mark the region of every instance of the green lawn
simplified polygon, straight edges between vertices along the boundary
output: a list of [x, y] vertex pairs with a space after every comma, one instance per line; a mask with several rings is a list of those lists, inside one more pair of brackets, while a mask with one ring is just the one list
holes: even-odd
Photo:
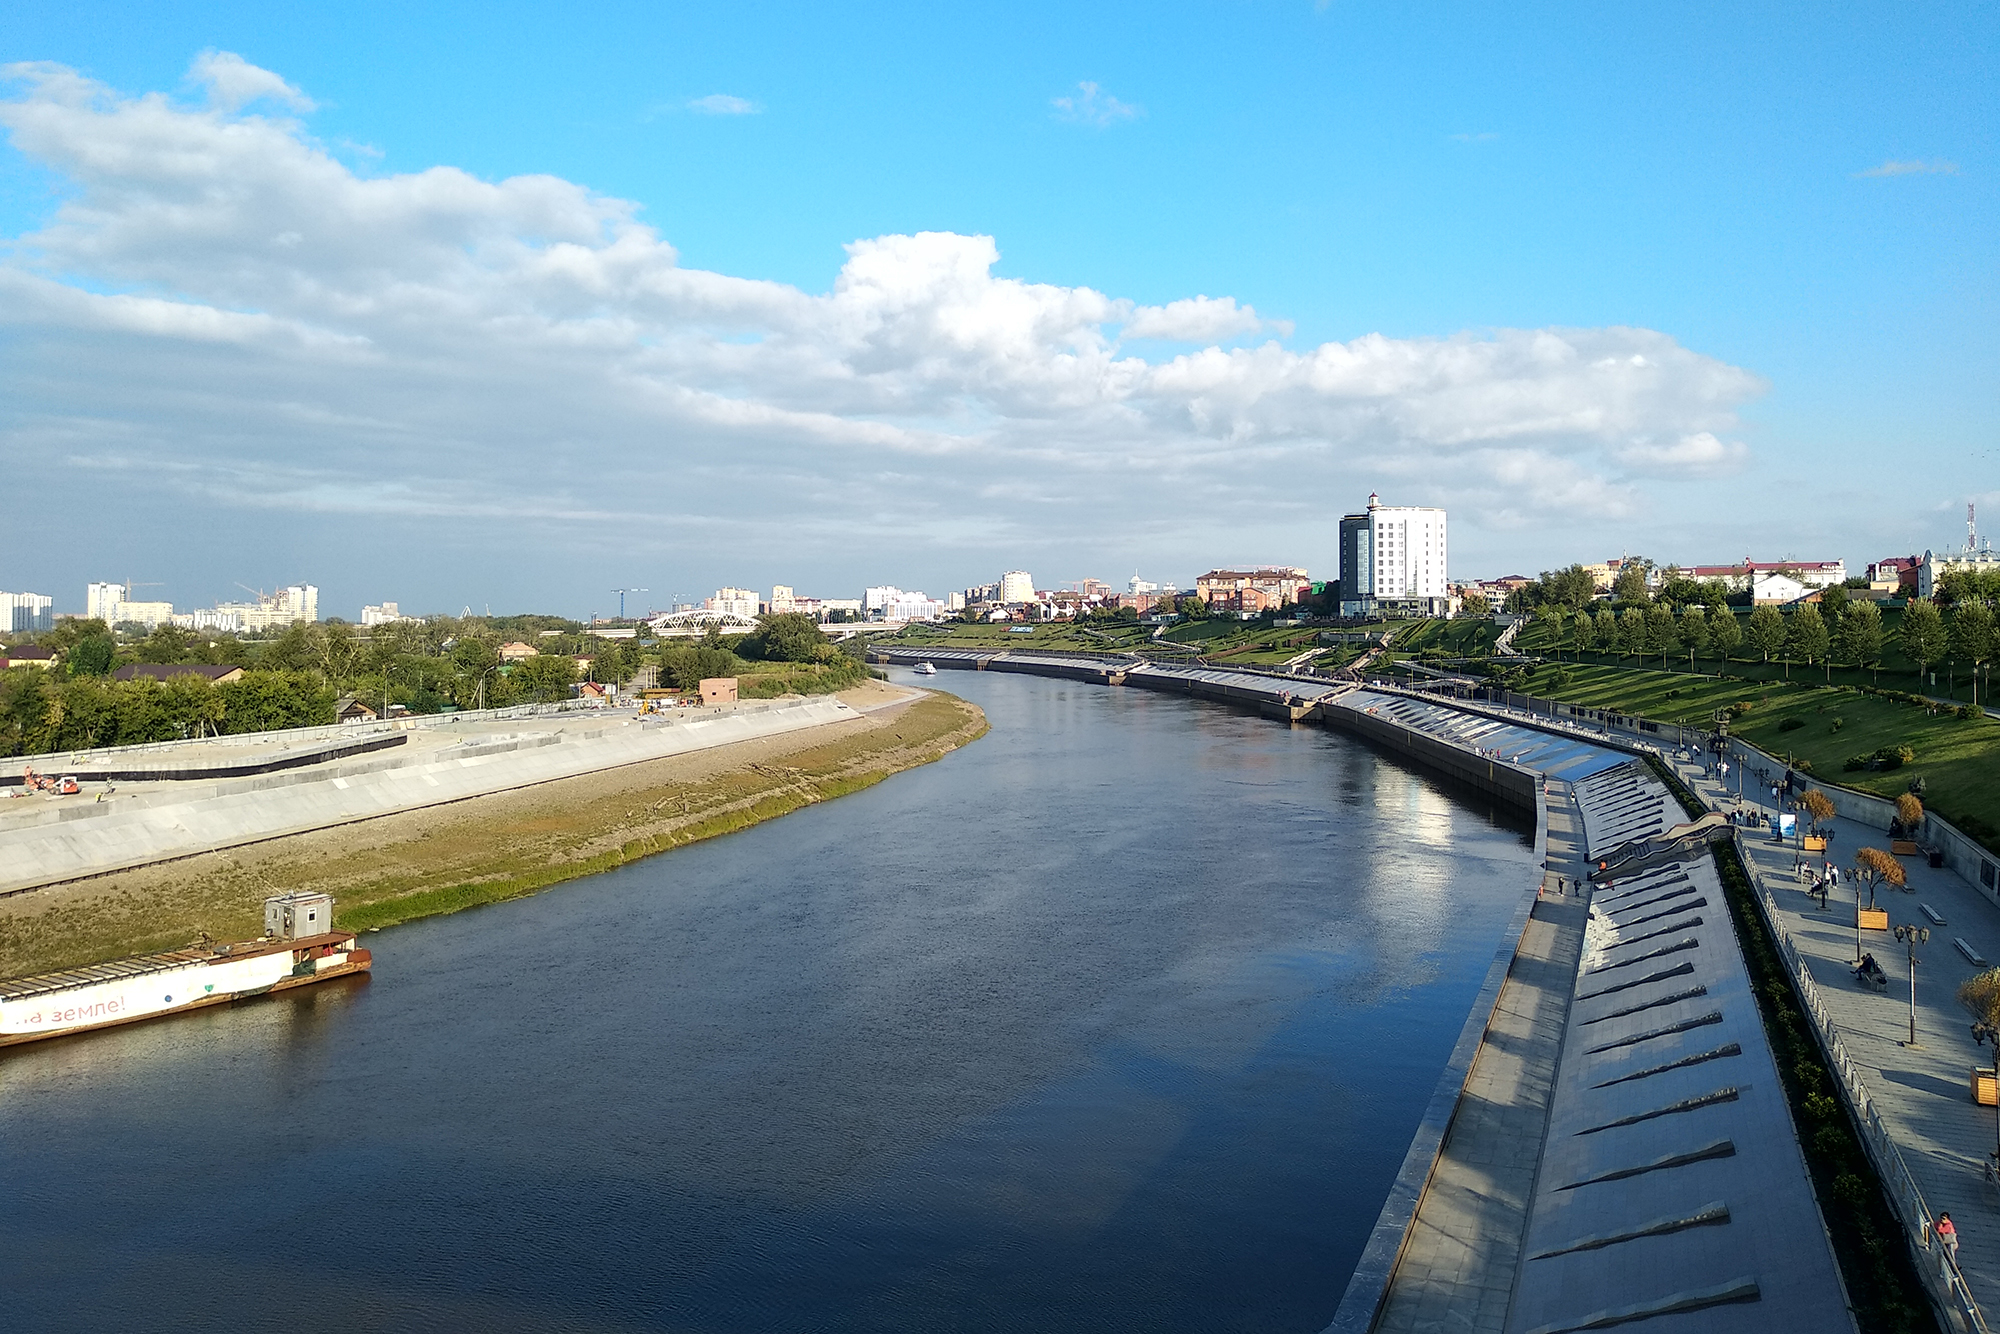
[[[1927, 782], [1926, 804], [1964, 832], [2000, 852], [2000, 723], [1984, 715], [1966, 722], [1951, 714], [1841, 688], [1807, 683], [1753, 682], [1585, 663], [1543, 666], [1528, 676], [1527, 689], [1537, 695], [1644, 716], [1660, 722], [1710, 725], [1714, 710], [1739, 702], [1751, 703], [1751, 710], [1731, 723], [1731, 732], [1779, 757], [1807, 761], [1815, 778], [1893, 798], [1921, 775]], [[1845, 771], [1846, 758], [1894, 745], [1907, 745], [1915, 751], [1915, 761], [1896, 770]]]

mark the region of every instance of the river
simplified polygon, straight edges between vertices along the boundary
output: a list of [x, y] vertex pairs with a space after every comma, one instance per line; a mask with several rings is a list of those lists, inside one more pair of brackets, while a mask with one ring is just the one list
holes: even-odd
[[1534, 877], [1530, 829], [1354, 740], [1175, 697], [1012, 675], [953, 673], [935, 681], [987, 710], [986, 739], [864, 792], [529, 898], [372, 934], [374, 977], [0, 1054], [0, 1328], [27, 1330], [1317, 1331], [1331, 1315], [1507, 921]]

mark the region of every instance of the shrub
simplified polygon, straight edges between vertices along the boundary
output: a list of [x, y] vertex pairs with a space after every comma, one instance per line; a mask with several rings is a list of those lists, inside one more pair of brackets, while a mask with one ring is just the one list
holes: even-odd
[[1843, 763], [1843, 769], [1850, 772], [1865, 770], [1869, 768], [1873, 762], [1872, 757], [1867, 755], [1855, 755], [1847, 758]]
[[1778, 728], [1779, 732], [1787, 732], [1799, 729], [1805, 725], [1804, 720], [1796, 717], [1788, 717], [1780, 722]]
[[1791, 767], [1798, 772], [1809, 774], [1813, 772], [1813, 767], [1812, 763], [1809, 759], [1799, 758], [1792, 763]]
[[1832, 719], [1831, 730], [1835, 732], [1842, 730], [1845, 721], [1843, 716], [1836, 716]]
[[1958, 988], [1957, 997], [1981, 1022], [1991, 1025], [2000, 1024], [2000, 967], [1970, 977]]
[[1959, 706], [1957, 716], [1960, 721], [1973, 721], [1979, 717], [1981, 711], [1969, 704]]
[[1734, 717], [1740, 718], [1750, 712], [1754, 706], [1751, 702], [1738, 700], [1730, 705], [1728, 711]]

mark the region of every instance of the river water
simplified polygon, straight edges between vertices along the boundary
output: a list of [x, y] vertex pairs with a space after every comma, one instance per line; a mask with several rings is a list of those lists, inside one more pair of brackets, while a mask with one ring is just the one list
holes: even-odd
[[1172, 697], [1011, 675], [965, 673], [937, 681], [986, 708], [993, 732], [969, 748], [859, 794], [534, 897], [372, 935], [374, 978], [0, 1054], [0, 1328], [25, 1330], [1319, 1330], [1332, 1313], [1508, 919], [1533, 877], [1530, 830], [1353, 740]]

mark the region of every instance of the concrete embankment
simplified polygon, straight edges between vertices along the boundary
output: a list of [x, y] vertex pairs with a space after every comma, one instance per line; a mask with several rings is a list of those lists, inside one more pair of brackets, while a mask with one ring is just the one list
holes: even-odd
[[[21, 974], [183, 945], [203, 930], [223, 940], [256, 934], [263, 895], [293, 888], [332, 893], [346, 926], [386, 925], [526, 894], [859, 790], [905, 769], [927, 763], [983, 734], [986, 722], [977, 708], [952, 696], [870, 684], [843, 695], [850, 706], [838, 720], [507, 787], [472, 799], [443, 801], [75, 879], [0, 898], [0, 973]], [[565, 740], [492, 754], [542, 757], [571, 744]], [[605, 724], [603, 714], [584, 718], [588, 728]], [[570, 727], [579, 719], [544, 719]]]
[[[1664, 1329], [1854, 1328], [1840, 1277], [1703, 831], [1681, 838], [1682, 812], [1653, 772], [1624, 749], [1562, 726], [1542, 726], [1396, 689], [1101, 660], [1045, 673], [1186, 693], [1341, 728], [1536, 814], [1545, 868], [1496, 958], [1329, 1331], [1466, 1329], [1548, 1334], [1658, 1321]], [[949, 663], [933, 652], [935, 665], [997, 669], [995, 660]], [[1591, 866], [1634, 866], [1590, 884]], [[1031, 655], [1013, 655], [1004, 670], [1036, 670]]]
[[[116, 771], [128, 781], [107, 799], [30, 797], [0, 806], [0, 894], [432, 806], [583, 774], [851, 719], [856, 713], [836, 698], [815, 698], [643, 717], [627, 712], [578, 713], [481, 725], [439, 721], [413, 731], [311, 749], [319, 763], [300, 764], [290, 755], [219, 763], [213, 755], [76, 765], [78, 773]], [[191, 776], [212, 777], [231, 774], [203, 784], [186, 781]]]

